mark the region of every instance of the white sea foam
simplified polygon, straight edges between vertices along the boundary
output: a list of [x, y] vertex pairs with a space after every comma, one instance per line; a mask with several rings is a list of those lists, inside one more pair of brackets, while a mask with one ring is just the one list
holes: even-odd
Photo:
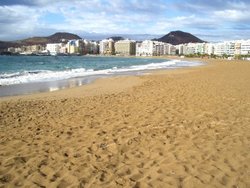
[[112, 69], [98, 70], [89, 69], [87, 70], [83, 68], [60, 71], [38, 70], [18, 72], [9, 74], [1, 74], [0, 77], [0, 85], [9, 85], [26, 83], [37, 82], [41, 82], [61, 80], [66, 79], [78, 77], [92, 76], [94, 75], [98, 76], [99, 75], [109, 75], [122, 73], [134, 71], [141, 71], [145, 70], [164, 69], [173, 68], [202, 65], [198, 62], [188, 62], [177, 60], [170, 60], [172, 61], [168, 61], [160, 63], [152, 63], [144, 65], [138, 65], [127, 67], [120, 68], [114, 67]]

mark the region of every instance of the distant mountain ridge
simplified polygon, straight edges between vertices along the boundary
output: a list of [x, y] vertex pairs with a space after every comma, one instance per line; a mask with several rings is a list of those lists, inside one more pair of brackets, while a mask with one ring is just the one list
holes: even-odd
[[13, 41], [9, 42], [4, 41], [0, 41], [0, 51], [7, 48], [12, 47], [18, 47], [28, 45], [44, 45], [48, 43], [58, 43], [62, 41], [63, 39], [67, 40], [74, 39], [82, 39], [78, 35], [70, 33], [62, 32], [58, 32], [54, 34], [47, 37], [34, 37], [21, 40]]
[[118, 36], [111, 36], [113, 37], [109, 37], [106, 39], [111, 39], [115, 41], [115, 42], [120, 40], [124, 40], [124, 37]]
[[80, 39], [82, 38], [78, 36], [78, 35], [70, 33], [63, 32], [60, 32], [56, 33], [47, 37], [34, 37], [18, 41], [17, 42], [23, 43], [26, 45], [43, 44], [52, 43], [58, 43], [62, 41], [63, 39], [67, 40], [74, 39]]
[[188, 43], [199, 43], [206, 42], [193, 35], [189, 33], [181, 31], [173, 31], [164, 36], [160, 38], [156, 39], [155, 40], [163, 42], [169, 43], [173, 45], [183, 44]]
[[[73, 39], [81, 39], [81, 37], [75, 34], [64, 32], [58, 32], [54, 34], [46, 37], [33, 37], [21, 40], [13, 41], [0, 41], [0, 51], [6, 50], [7, 48], [12, 47], [18, 47], [28, 45], [35, 45], [37, 44], [44, 45], [48, 43], [58, 43], [62, 41], [62, 39], [68, 40]], [[204, 41], [200, 39], [189, 33], [184, 32], [180, 31], [173, 31], [162, 37], [157, 39], [152, 39], [155, 40], [160, 41], [168, 43], [175, 45], [192, 42], [196, 43], [199, 42], [204, 42]], [[115, 41], [122, 40], [125, 38], [118, 35], [111, 37], [107, 38], [111, 38]], [[147, 36], [146, 33], [145, 36]]]

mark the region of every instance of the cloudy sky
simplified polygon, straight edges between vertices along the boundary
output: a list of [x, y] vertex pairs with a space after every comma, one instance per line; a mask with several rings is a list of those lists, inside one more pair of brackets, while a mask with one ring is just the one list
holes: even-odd
[[58, 31], [72, 32], [78, 34], [84, 38], [93, 38], [103, 34], [107, 35], [118, 34], [128, 34], [138, 36], [141, 34], [151, 34], [152, 36], [163, 35], [175, 30], [180, 30], [191, 33], [207, 41], [217, 41], [237, 39], [250, 39], [250, 0], [0, 0], [0, 40], [14, 40], [34, 36], [45, 36], [50, 35]]

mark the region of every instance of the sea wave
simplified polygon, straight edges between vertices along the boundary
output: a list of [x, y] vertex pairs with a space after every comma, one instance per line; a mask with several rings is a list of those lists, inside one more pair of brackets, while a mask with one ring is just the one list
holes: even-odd
[[43, 82], [60, 80], [78, 77], [92, 76], [97, 75], [109, 75], [122, 73], [126, 72], [137, 71], [149, 70], [160, 69], [168, 69], [182, 67], [193, 66], [197, 66], [202, 64], [198, 62], [188, 62], [177, 60], [170, 60], [172, 61], [168, 61], [160, 63], [153, 63], [142, 65], [137, 65], [126, 67], [119, 68], [115, 67], [114, 67], [110, 69], [98, 70], [81, 68], [75, 69], [69, 69], [62, 71], [39, 70], [25, 71], [21, 72], [11, 73], [0, 74], [0, 85], [6, 85], [21, 84], [35, 82]]

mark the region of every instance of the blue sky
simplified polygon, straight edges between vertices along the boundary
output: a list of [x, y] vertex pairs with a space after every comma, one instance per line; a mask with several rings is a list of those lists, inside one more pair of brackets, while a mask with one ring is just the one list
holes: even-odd
[[250, 0], [0, 0], [0, 40], [14, 40], [34, 36], [47, 36], [59, 31], [70, 32], [77, 34], [84, 38], [93, 39], [116, 34], [127, 34], [130, 38], [137, 37], [143, 38], [144, 34], [151, 34], [146, 37], [152, 37], [161, 36], [175, 30], [180, 30], [191, 33], [207, 41], [216, 41], [242, 39], [250, 39], [250, 11], [248, 10], [250, 6]]

